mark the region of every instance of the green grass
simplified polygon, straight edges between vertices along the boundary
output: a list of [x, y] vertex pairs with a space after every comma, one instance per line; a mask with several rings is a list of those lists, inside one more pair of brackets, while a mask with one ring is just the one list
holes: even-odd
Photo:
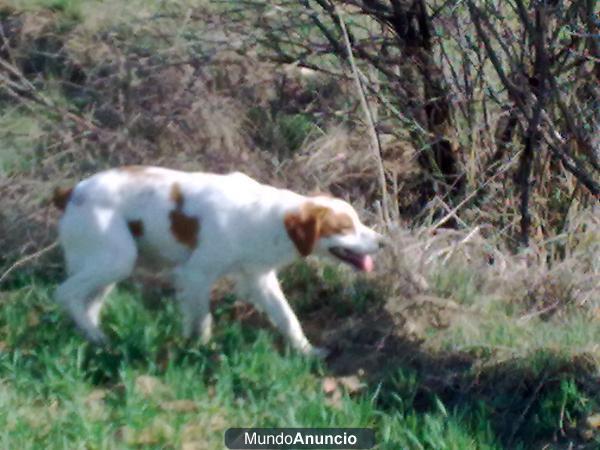
[[[566, 355], [574, 352], [588, 352], [600, 356], [597, 345], [600, 340], [600, 328], [590, 310], [576, 306], [571, 293], [576, 287], [576, 283], [570, 276], [561, 281], [558, 277], [553, 277], [554, 285], [549, 280], [545, 285], [549, 292], [548, 298], [540, 297], [538, 300], [532, 290], [520, 298], [517, 290], [511, 295], [508, 291], [504, 292], [486, 293], [482, 287], [484, 281], [481, 273], [465, 267], [450, 266], [446, 268], [438, 268], [434, 276], [432, 289], [439, 297], [450, 299], [472, 313], [462, 315], [454, 320], [451, 327], [431, 330], [431, 336], [440, 341], [440, 348], [448, 351], [476, 347], [486, 347], [507, 355], [527, 355], [543, 349], [549, 349]], [[541, 301], [562, 302], [557, 308], [555, 315], [538, 313], [546, 306]]]
[[40, 122], [30, 115], [24, 114], [19, 111], [15, 108], [0, 116], [0, 133], [3, 137], [3, 141], [0, 147], [0, 174], [18, 170], [23, 170], [27, 168], [34, 152], [38, 140], [42, 134], [41, 126]]
[[[8, 448], [134, 448], [140, 445], [179, 447], [185, 442], [198, 441], [208, 448], [221, 448], [223, 432], [229, 426], [362, 426], [376, 428], [380, 449], [417, 448], [477, 449], [499, 448], [486, 418], [465, 420], [463, 411], [447, 411], [439, 401], [435, 409], [421, 413], [399, 404], [392, 409], [379, 406], [377, 385], [353, 397], [345, 390], [338, 402], [331, 403], [321, 387], [327, 371], [321, 362], [305, 358], [289, 350], [277, 351], [273, 331], [231, 323], [227, 318], [227, 302], [216, 311], [216, 336], [208, 348], [186, 344], [179, 336], [179, 321], [173, 304], [168, 301], [162, 311], [149, 311], [143, 307], [137, 294], [122, 290], [113, 294], [103, 320], [105, 329], [112, 338], [111, 350], [97, 350], [87, 345], [51, 300], [49, 287], [32, 285], [1, 294], [0, 325], [0, 447]], [[147, 374], [156, 385], [147, 392], [136, 387]], [[400, 373], [404, 377], [403, 391], [416, 390], [417, 380]], [[171, 406], [174, 400], [187, 400], [192, 411]]]
[[48, 132], [64, 119], [60, 111], [68, 111], [72, 105], [60, 89], [60, 81], [51, 78], [46, 81], [44, 89], [39, 91], [40, 95], [57, 109], [50, 110], [35, 104], [19, 104], [15, 102], [0, 104], [0, 135], [2, 139], [0, 146], [0, 174], [26, 172], [31, 169], [37, 167], [38, 163], [50, 153], [48, 147], [56, 147], [56, 144], [49, 144]]
[[257, 106], [249, 109], [247, 120], [250, 128], [256, 134], [255, 138], [279, 158], [284, 159], [291, 157], [297, 152], [311, 135], [318, 131], [313, 119], [309, 114], [299, 113], [290, 113], [271, 110]]
[[[225, 428], [239, 426], [286, 427], [370, 427], [376, 430], [378, 449], [474, 449], [531, 448], [532, 442], [545, 441], [562, 429], [570, 433], [578, 420], [597, 409], [597, 403], [564, 366], [570, 361], [553, 352], [540, 350], [506, 365], [499, 364], [487, 372], [477, 365], [462, 371], [444, 362], [465, 342], [474, 342], [473, 336], [448, 338], [443, 352], [421, 349], [399, 363], [391, 356], [380, 373], [367, 379], [367, 387], [357, 393], [340, 387], [340, 397], [335, 399], [323, 390], [323, 380], [334, 375], [324, 362], [303, 357], [279, 344], [281, 340], [275, 330], [234, 320], [233, 296], [226, 296], [215, 309], [215, 335], [209, 346], [185, 342], [180, 336], [180, 323], [174, 302], [167, 298], [162, 308], [150, 310], [143, 306], [140, 293], [122, 288], [112, 294], [103, 313], [103, 327], [112, 340], [109, 350], [89, 347], [51, 298], [51, 286], [34, 281], [0, 293], [0, 448], [181, 448], [184, 444], [209, 449], [221, 448]], [[342, 271], [299, 265], [284, 273], [286, 287], [299, 310], [314, 315], [314, 307], [298, 287], [305, 281], [309, 287], [317, 274], [321, 278], [322, 290], [309, 292], [324, 301], [339, 298], [331, 307], [341, 310], [340, 318], [350, 314], [367, 314], [380, 304], [374, 293], [359, 282], [351, 286]], [[459, 395], [440, 380], [458, 376], [473, 392]], [[485, 326], [481, 332], [482, 345], [490, 350], [498, 338]], [[565, 339], [565, 348], [598, 337], [594, 334]], [[516, 419], [529, 402], [530, 407], [524, 422], [511, 433]], [[494, 351], [479, 353], [480, 363], [492, 359]], [[531, 403], [532, 390], [541, 379], [545, 382]], [[520, 338], [509, 326], [502, 332]], [[481, 386], [473, 388], [473, 379], [478, 378]], [[355, 310], [345, 302], [358, 302]], [[549, 327], [540, 337], [551, 335]], [[442, 377], [432, 384], [430, 377]]]

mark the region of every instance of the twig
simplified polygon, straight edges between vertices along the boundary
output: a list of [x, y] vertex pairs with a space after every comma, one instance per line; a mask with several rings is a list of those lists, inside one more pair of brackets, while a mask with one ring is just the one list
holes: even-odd
[[531, 312], [526, 314], [522, 316], [517, 319], [517, 322], [521, 324], [525, 324], [533, 318], [542, 315], [555, 309], [559, 306], [560, 302], [559, 299], [548, 306], [536, 311]]
[[488, 179], [470, 194], [466, 197], [455, 207], [447, 214], [435, 224], [429, 228], [429, 232], [433, 231], [442, 225], [452, 217], [453, 217], [458, 210], [467, 203], [482, 189], [495, 179], [506, 172], [512, 164], [515, 158], [509, 162], [509, 164], [505, 165], [504, 170], [501, 170]]
[[511, 448], [515, 436], [522, 424], [525, 417], [533, 404], [537, 398], [539, 392], [546, 382], [548, 377], [548, 373], [544, 373], [544, 374], [530, 398], [525, 408], [519, 417], [514, 424], [511, 434], [508, 440], [508, 448]]
[[447, 254], [442, 263], [444, 266], [455, 253], [459, 246], [463, 245], [469, 242], [473, 237], [479, 233], [480, 227], [481, 226], [476, 226], [475, 228], [468, 233], [468, 235], [459, 242], [454, 245], [451, 251]]
[[338, 11], [336, 17], [338, 17], [348, 55], [348, 59], [352, 69], [354, 80], [356, 84], [362, 106], [368, 125], [369, 132], [372, 142], [372, 146], [378, 166], [379, 176], [382, 198], [382, 211], [387, 229], [390, 229], [392, 225], [389, 212], [389, 204], [385, 176], [385, 172], [381, 154], [382, 154], [380, 142], [374, 123], [372, 113], [369, 107], [363, 87], [354, 58], [351, 45], [345, 23]]
[[[99, 127], [90, 120], [80, 116], [59, 106], [49, 98], [42, 94], [22, 73], [19, 69], [4, 59], [0, 57], [0, 67], [8, 72], [18, 79], [18, 82], [12, 80], [7, 76], [0, 74], [0, 87], [4, 88], [10, 95], [21, 101], [25, 104], [32, 102], [42, 106], [59, 117], [68, 118], [89, 131], [93, 132], [113, 135], [113, 133]], [[31, 104], [26, 106], [31, 108]]]
[[24, 265], [28, 262], [39, 257], [44, 254], [55, 248], [59, 244], [56, 241], [44, 248], [30, 255], [26, 256], [12, 264], [0, 277], [0, 284], [16, 269]]

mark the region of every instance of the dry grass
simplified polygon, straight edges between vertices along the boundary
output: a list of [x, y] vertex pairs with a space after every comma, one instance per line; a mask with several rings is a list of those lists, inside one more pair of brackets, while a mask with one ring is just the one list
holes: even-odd
[[[47, 193], [57, 184], [69, 184], [92, 172], [122, 164], [155, 164], [179, 168], [222, 172], [241, 169], [259, 179], [303, 191], [328, 191], [351, 200], [371, 223], [381, 225], [377, 165], [369, 149], [369, 137], [355, 102], [344, 99], [353, 90], [351, 80], [333, 82], [333, 78], [294, 67], [261, 62], [255, 55], [235, 51], [241, 40], [236, 35], [212, 34], [221, 19], [217, 10], [201, 2], [182, 2], [164, 11], [113, 4], [81, 4], [78, 19], [65, 25], [65, 13], [36, 9], [28, 13], [15, 13], [7, 2], [3, 24], [5, 76], [11, 80], [4, 93], [11, 117], [19, 116], [24, 130], [20, 139], [13, 139], [1, 158], [10, 153], [0, 180], [2, 203], [0, 222], [3, 267], [52, 243], [56, 215], [47, 205]], [[490, 179], [474, 189], [486, 188], [485, 202], [468, 202], [458, 211], [449, 210], [441, 197], [425, 207], [420, 217], [421, 224], [434, 223], [433, 212], [443, 208], [458, 225], [458, 230], [432, 229], [431, 225], [409, 232], [404, 229], [411, 221], [398, 222], [390, 237], [401, 251], [383, 262], [384, 267], [395, 267], [403, 261], [409, 269], [400, 279], [412, 281], [409, 286], [422, 286], [444, 265], [461, 264], [480, 273], [487, 293], [495, 283], [504, 289], [530, 282], [528, 298], [532, 308], [551, 306], [551, 287], [562, 272], [582, 274], [568, 291], [576, 304], [594, 304], [593, 285], [598, 268], [592, 257], [597, 246], [598, 224], [594, 208], [571, 199], [565, 210], [559, 234], [540, 231], [529, 252], [515, 256], [506, 248], [517, 222], [516, 207], [499, 179]], [[383, 156], [395, 210], [407, 211], [418, 195], [416, 152], [404, 133], [381, 134]], [[292, 152], [284, 144], [297, 129], [305, 130], [299, 136], [300, 149]], [[537, 228], [549, 222], [539, 213]], [[542, 211], [545, 203], [540, 199], [534, 206]], [[119, 19], [112, 18], [116, 7]], [[473, 159], [475, 166], [484, 161]], [[54, 53], [45, 53], [49, 45]]]
[[557, 312], [568, 307], [586, 308], [592, 310], [600, 306], [600, 266], [597, 256], [600, 249], [600, 222], [597, 208], [582, 213], [571, 221], [573, 229], [568, 229], [557, 239], [518, 254], [511, 252], [504, 246], [502, 237], [489, 227], [481, 226], [460, 230], [426, 227], [411, 230], [399, 229], [391, 234], [394, 249], [386, 254], [387, 259], [380, 261], [384, 268], [401, 268], [427, 282], [430, 288], [440, 274], [457, 271], [468, 275], [468, 280], [457, 280], [457, 284], [463, 281], [473, 284], [480, 300], [491, 299], [517, 303], [525, 309], [524, 314], [546, 313]]

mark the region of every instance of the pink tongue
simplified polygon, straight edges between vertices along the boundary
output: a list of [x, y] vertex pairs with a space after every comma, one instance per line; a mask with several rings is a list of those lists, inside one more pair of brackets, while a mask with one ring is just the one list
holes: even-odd
[[361, 265], [361, 269], [366, 272], [370, 272], [372, 271], [374, 267], [374, 263], [372, 258], [370, 255], [366, 255], [362, 257]]

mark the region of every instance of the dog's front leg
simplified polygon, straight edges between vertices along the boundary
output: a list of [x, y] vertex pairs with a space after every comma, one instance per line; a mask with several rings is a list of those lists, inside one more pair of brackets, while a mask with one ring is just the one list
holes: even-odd
[[289, 341], [293, 347], [305, 354], [311, 354], [320, 357], [326, 356], [327, 352], [326, 350], [313, 347], [307, 339], [297, 318], [294, 312], [289, 305], [282, 291], [274, 270], [265, 274], [254, 274], [245, 276], [242, 281], [243, 282], [242, 291], [246, 291], [249, 296], [250, 301], [267, 314], [272, 323], [280, 330]]

